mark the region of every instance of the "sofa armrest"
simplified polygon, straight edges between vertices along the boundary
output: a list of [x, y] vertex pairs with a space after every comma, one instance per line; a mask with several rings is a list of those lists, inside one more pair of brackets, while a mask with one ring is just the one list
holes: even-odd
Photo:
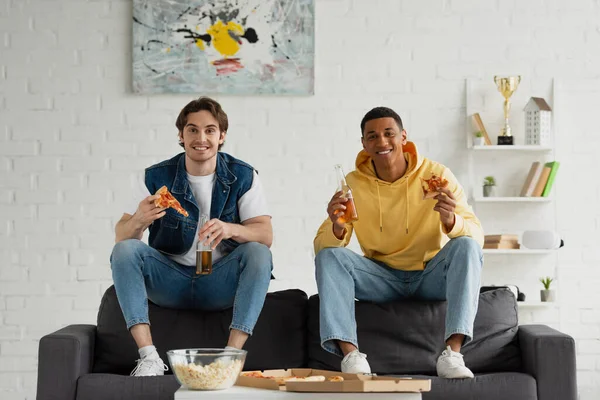
[[576, 352], [574, 339], [570, 336], [544, 325], [520, 325], [519, 330], [519, 339], [524, 372], [533, 376], [537, 382], [538, 400], [577, 400], [576, 367]]
[[77, 381], [79, 377], [92, 371], [96, 330], [96, 325], [70, 325], [62, 329], [41, 338], [39, 345], [38, 366], [37, 400], [74, 400], [76, 395]]

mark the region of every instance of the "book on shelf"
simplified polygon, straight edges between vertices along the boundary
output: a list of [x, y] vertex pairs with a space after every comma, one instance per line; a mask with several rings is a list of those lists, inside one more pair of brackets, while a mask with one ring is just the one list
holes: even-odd
[[532, 163], [532, 164], [529, 172], [521, 190], [520, 195], [522, 197], [531, 197], [539, 179], [543, 169], [543, 165], [540, 161], [536, 161]]
[[483, 249], [520, 249], [520, 245], [519, 243], [509, 242], [499, 242], [497, 243], [484, 243]]
[[493, 235], [486, 235], [484, 236], [484, 240], [487, 244], [487, 242], [491, 243], [505, 241], [512, 241], [516, 242], [519, 240], [519, 236], [516, 234], [495, 234]]
[[553, 161], [546, 164], [547, 167], [548, 165], [551, 169], [546, 183], [543, 191], [541, 195], [543, 197], [548, 197], [553, 185], [558, 169], [561, 163], [557, 161]]
[[520, 195], [522, 197], [548, 197], [550, 193], [554, 183], [560, 163], [561, 162], [555, 161], [544, 163], [535, 160], [532, 164], [526, 179], [521, 190]]
[[542, 171], [534, 189], [532, 195], [532, 197], [541, 197], [549, 177], [550, 173], [552, 169], [548, 164], [544, 164]]
[[473, 120], [477, 131], [482, 133], [485, 141], [486, 146], [487, 145], [492, 145], [492, 143], [490, 139], [480, 116], [479, 113], [475, 113], [474, 115], [473, 113]]
[[520, 249], [519, 239], [518, 235], [514, 234], [499, 234], [495, 235], [485, 235], [484, 240], [484, 249]]

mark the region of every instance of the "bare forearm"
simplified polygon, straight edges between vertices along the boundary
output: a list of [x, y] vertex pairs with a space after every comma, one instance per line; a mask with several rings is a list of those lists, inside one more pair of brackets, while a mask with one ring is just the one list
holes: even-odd
[[145, 227], [136, 222], [132, 217], [128, 219], [119, 221], [116, 225], [115, 230], [115, 241], [118, 242], [129, 239], [138, 239], [138, 240], [142, 238]]
[[231, 238], [239, 243], [256, 242], [261, 243], [269, 247], [272, 245], [273, 236], [271, 224], [269, 223], [254, 223], [246, 225], [236, 224], [231, 224], [232, 228], [232, 236]]

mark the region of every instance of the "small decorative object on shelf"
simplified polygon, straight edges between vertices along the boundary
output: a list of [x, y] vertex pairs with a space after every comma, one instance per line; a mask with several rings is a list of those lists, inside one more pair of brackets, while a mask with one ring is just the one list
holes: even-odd
[[484, 178], [483, 189], [483, 196], [486, 197], [494, 197], [495, 195], [495, 184], [496, 186], [495, 178], [492, 176], [488, 176]]
[[523, 232], [522, 239], [523, 244], [525, 248], [532, 249], [538, 249], [555, 250], [560, 248], [564, 246], [564, 242], [561, 238], [558, 232], [550, 230], [527, 230]]
[[[477, 138], [480, 133], [483, 138], [483, 145], [492, 145], [492, 143], [490, 139], [486, 129], [479, 113], [474, 113], [472, 117], [472, 120], [477, 133], [475, 135]], [[473, 143], [476, 145], [478, 144]]]
[[540, 290], [541, 300], [543, 302], [552, 302], [555, 300], [555, 296], [554, 292], [555, 291], [550, 289], [550, 286], [554, 279], [549, 277], [542, 277], [544, 278], [540, 278], [540, 282], [543, 284], [544, 288], [543, 290]]
[[510, 103], [509, 99], [519, 86], [521, 80], [521, 76], [514, 76], [504, 77], [494, 76], [494, 81], [496, 84], [499, 91], [505, 99], [504, 104], [504, 125], [501, 131], [501, 135], [498, 138], [498, 145], [514, 145], [514, 140], [509, 123], [509, 119]]
[[481, 146], [485, 145], [485, 139], [482, 132], [481, 131], [477, 131], [479, 132], [476, 132], [473, 141], [474, 146]]
[[540, 145], [545, 146], [551, 144], [551, 118], [552, 110], [548, 104], [543, 98], [535, 97], [531, 97], [524, 109], [525, 113], [525, 144], [530, 145]]

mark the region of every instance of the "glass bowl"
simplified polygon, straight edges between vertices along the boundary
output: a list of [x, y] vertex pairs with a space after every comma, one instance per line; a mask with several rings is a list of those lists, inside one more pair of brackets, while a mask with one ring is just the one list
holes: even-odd
[[243, 367], [246, 357], [247, 351], [243, 350], [239, 350], [215, 348], [196, 348], [194, 349], [179, 349], [167, 351], [168, 359], [172, 370], [178, 382], [184, 387], [191, 390], [220, 390], [229, 388], [234, 385]]

